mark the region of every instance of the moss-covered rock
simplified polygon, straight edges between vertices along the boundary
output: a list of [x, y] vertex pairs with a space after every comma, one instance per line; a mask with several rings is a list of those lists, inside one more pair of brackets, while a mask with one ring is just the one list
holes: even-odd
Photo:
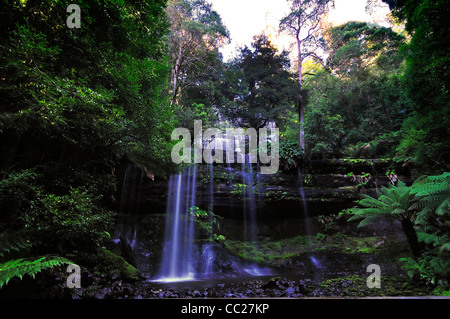
[[129, 281], [135, 281], [141, 279], [142, 277], [139, 271], [122, 257], [117, 255], [106, 249], [104, 249], [105, 262], [110, 266], [106, 267], [116, 272], [122, 276], [124, 280]]

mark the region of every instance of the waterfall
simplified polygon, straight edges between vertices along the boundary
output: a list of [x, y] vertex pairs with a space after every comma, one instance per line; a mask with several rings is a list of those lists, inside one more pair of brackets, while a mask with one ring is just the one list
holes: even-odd
[[[188, 281], [209, 278], [213, 275], [213, 267], [215, 259], [214, 246], [210, 243], [198, 243], [194, 218], [189, 209], [195, 206], [196, 200], [197, 166], [194, 166], [187, 169], [181, 174], [170, 177], [167, 203], [165, 237], [160, 273], [154, 281], [165, 282], [171, 282]], [[213, 183], [212, 168], [211, 166], [210, 195], [210, 202], [209, 209], [213, 208]]]
[[[209, 234], [202, 238], [205, 234], [200, 232], [198, 221], [195, 216], [191, 214], [190, 207], [196, 206], [197, 166], [194, 165], [176, 176], [170, 176], [167, 203], [165, 230], [161, 267], [159, 273], [152, 281], [167, 282], [173, 282], [197, 280], [212, 278], [217, 275], [215, 267], [216, 261], [220, 247], [212, 241], [213, 235], [213, 215], [209, 214], [208, 219], [200, 222], [210, 223]], [[243, 200], [244, 226], [243, 232], [245, 240], [256, 246], [257, 242], [257, 217], [254, 178], [254, 169], [250, 156], [246, 155], [242, 163], [242, 182]], [[206, 187], [202, 188], [206, 193], [198, 195], [207, 199], [207, 207], [202, 208], [214, 213], [214, 163], [209, 163], [202, 172], [208, 172], [209, 182]], [[233, 263], [235, 269], [256, 276], [271, 274], [271, 270], [266, 267], [261, 268], [257, 265], [247, 263], [240, 265]], [[230, 165], [227, 166], [230, 175], [234, 174]], [[260, 177], [256, 171], [256, 179], [259, 185]]]
[[136, 213], [141, 200], [142, 186], [144, 177], [144, 173], [134, 164], [129, 163], [125, 170], [122, 188], [122, 194], [120, 204], [120, 212], [118, 226], [114, 237], [118, 239], [121, 238], [134, 249], [137, 241], [138, 223], [139, 225], [138, 216]]
[[213, 272], [213, 264], [215, 259], [215, 255], [212, 244], [205, 244], [202, 246], [201, 261], [201, 266], [202, 266], [200, 271], [203, 278], [209, 278]]
[[142, 217], [140, 213], [140, 209], [142, 202], [144, 184], [146, 179], [145, 174], [135, 163], [128, 163], [124, 168], [123, 174], [122, 189], [120, 204], [120, 214], [119, 212], [116, 228], [111, 237], [113, 242], [118, 244], [111, 249], [116, 254], [121, 255], [124, 259], [143, 273], [150, 273], [151, 266], [148, 262], [149, 253], [143, 238], [145, 236], [143, 228], [141, 227]]
[[242, 163], [242, 168], [243, 190], [242, 188], [243, 194], [244, 222], [244, 240], [249, 241], [256, 244], [257, 238], [257, 228], [256, 207], [256, 203], [254, 190], [253, 175], [253, 171], [252, 164], [249, 157], [247, 157], [248, 161], [247, 160]]
[[312, 268], [318, 269], [323, 268], [323, 267], [319, 260], [315, 257], [311, 246], [310, 239], [313, 235], [309, 218], [307, 205], [306, 201], [306, 197], [304, 192], [302, 175], [299, 167], [298, 170], [298, 178], [300, 186], [299, 188], [299, 192], [301, 199], [303, 207], [303, 211], [305, 220], [305, 227], [306, 233], [308, 237], [308, 251], [310, 264]]
[[194, 166], [193, 170], [190, 168], [181, 174], [169, 177], [169, 192], [167, 204], [165, 237], [161, 269], [160, 274], [157, 280], [166, 282], [175, 281], [195, 280], [194, 235], [194, 230], [193, 219], [188, 208], [194, 206], [195, 202], [196, 184], [196, 170]]
[[[242, 180], [244, 185], [242, 189], [243, 193], [244, 228], [244, 240], [250, 242], [257, 250], [258, 240], [257, 236], [258, 230], [258, 223], [256, 206], [256, 202], [253, 167], [251, 159], [248, 154], [242, 164]], [[260, 267], [254, 264], [252, 264], [243, 266], [242, 270], [248, 274], [254, 276], [272, 275], [272, 270], [267, 267]], [[258, 172], [256, 172], [257, 181], [259, 186], [260, 179], [259, 178]]]

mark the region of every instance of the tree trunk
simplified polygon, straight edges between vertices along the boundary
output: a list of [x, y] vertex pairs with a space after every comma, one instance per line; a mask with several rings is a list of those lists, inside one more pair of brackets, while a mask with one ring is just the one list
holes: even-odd
[[175, 64], [174, 68], [172, 81], [173, 86], [172, 101], [172, 105], [175, 105], [176, 103], [179, 86], [178, 81], [182, 56], [182, 44], [180, 40], [178, 51], [178, 55]]
[[301, 148], [301, 152], [304, 153], [305, 149], [305, 140], [304, 135], [305, 137], [304, 128], [304, 109], [302, 91], [302, 84], [303, 80], [302, 69], [301, 46], [301, 41], [298, 33], [297, 38], [298, 60], [298, 69], [299, 93], [298, 111], [299, 115], [299, 143]]
[[302, 151], [300, 152], [304, 153], [305, 149], [305, 141], [304, 134], [305, 136], [304, 129], [304, 115], [303, 98], [300, 92], [299, 97], [299, 103], [298, 107], [299, 117], [299, 140], [300, 146], [302, 149]]
[[421, 246], [418, 240], [417, 234], [414, 228], [414, 227], [413, 223], [409, 220], [402, 220], [401, 223], [402, 223], [402, 227], [404, 231], [411, 249], [412, 253], [414, 257], [420, 257], [421, 253]]

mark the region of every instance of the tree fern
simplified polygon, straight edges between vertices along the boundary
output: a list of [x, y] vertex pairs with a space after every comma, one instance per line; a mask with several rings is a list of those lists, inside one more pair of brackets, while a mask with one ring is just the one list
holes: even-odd
[[363, 195], [363, 198], [356, 202], [363, 208], [355, 209], [353, 215], [349, 220], [363, 219], [362, 220], [357, 227], [362, 227], [371, 224], [383, 218], [396, 219], [400, 221], [414, 256], [420, 256], [420, 247], [414, 227], [413, 222], [416, 211], [414, 210], [415, 196], [411, 193], [411, 189], [404, 184], [403, 182], [399, 181], [397, 186], [391, 185], [381, 188], [378, 198], [374, 198], [367, 195]]
[[450, 243], [450, 239], [448, 235], [446, 234], [439, 235], [439, 234], [434, 233], [418, 232], [418, 239], [426, 244], [430, 244], [434, 247], [437, 247], [442, 246], [448, 243]]
[[358, 226], [359, 227], [367, 225], [384, 217], [401, 220], [412, 220], [414, 217], [414, 212], [413, 207], [415, 200], [415, 198], [410, 189], [403, 182], [399, 181], [398, 186], [389, 185], [388, 187], [382, 187], [379, 192], [379, 196], [377, 199], [362, 193], [362, 199], [356, 202], [363, 208], [355, 210], [353, 215], [349, 220], [363, 219]]
[[437, 176], [429, 176], [418, 179], [414, 184], [412, 188], [412, 192], [418, 199], [414, 207], [420, 212], [417, 215], [417, 224], [426, 224], [437, 215], [438, 216], [450, 216], [450, 173], [444, 173]]
[[[354, 211], [354, 216], [348, 220], [363, 219], [358, 226], [360, 227], [376, 221], [380, 217], [388, 217], [400, 220], [415, 258], [402, 258], [405, 268], [411, 276], [416, 273], [423, 279], [433, 284], [441, 283], [447, 286], [450, 281], [450, 209], [450, 173], [445, 173], [438, 176], [421, 177], [410, 187], [406, 187], [404, 183], [399, 182], [398, 186], [391, 186], [382, 188], [377, 199], [365, 195], [358, 203], [361, 208]], [[414, 226], [421, 231], [416, 232]]]
[[8, 283], [12, 278], [17, 277], [21, 279], [26, 275], [28, 275], [34, 278], [36, 274], [43, 270], [64, 264], [70, 264], [74, 262], [59, 256], [44, 256], [37, 259], [31, 260], [22, 258], [9, 261], [0, 265], [0, 288]]

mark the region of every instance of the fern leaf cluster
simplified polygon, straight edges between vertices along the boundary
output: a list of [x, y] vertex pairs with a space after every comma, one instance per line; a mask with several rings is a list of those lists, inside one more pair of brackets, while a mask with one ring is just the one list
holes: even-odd
[[417, 221], [418, 224], [426, 224], [435, 213], [438, 216], [450, 216], [450, 173], [444, 173], [440, 175], [424, 177], [414, 183], [412, 192], [418, 199], [418, 200], [414, 208], [418, 210]]
[[377, 199], [362, 193], [362, 199], [357, 202], [362, 208], [355, 210], [353, 216], [348, 220], [364, 219], [359, 223], [358, 227], [362, 227], [377, 221], [382, 218], [392, 218], [401, 220], [406, 219], [412, 220], [414, 212], [413, 207], [415, 201], [415, 197], [410, 188], [409, 188], [402, 182], [400, 180], [397, 186], [390, 185], [387, 187], [382, 187], [379, 192], [379, 196]]
[[[38, 242], [30, 239], [26, 231], [6, 231], [0, 234], [0, 288], [7, 284], [12, 278], [17, 277], [21, 279], [26, 275], [28, 275], [34, 278], [36, 274], [43, 270], [64, 264], [73, 263], [73, 262], [63, 257], [46, 255], [38, 258], [25, 258], [24, 255], [27, 255], [27, 251]], [[7, 258], [11, 259], [5, 262], [3, 262]], [[17, 258], [18, 256], [22, 256], [22, 258]]]
[[427, 176], [419, 178], [412, 186], [406, 187], [404, 183], [399, 181], [398, 186], [383, 187], [379, 193], [379, 197], [375, 198], [365, 195], [357, 202], [361, 208], [354, 210], [354, 215], [348, 220], [363, 219], [357, 227], [364, 226], [377, 220], [382, 217], [394, 218], [399, 220], [406, 225], [413, 222], [415, 227], [408, 226], [410, 230], [409, 234], [404, 228], [406, 235], [412, 238], [416, 236], [417, 242], [425, 244], [426, 250], [414, 255], [414, 258], [402, 258], [401, 261], [405, 262], [404, 267], [410, 276], [417, 274], [424, 280], [434, 285], [440, 285], [447, 286], [450, 281], [450, 173], [444, 173], [437, 176]]
[[450, 244], [450, 238], [447, 234], [443, 234], [441, 235], [436, 233], [418, 232], [418, 239], [428, 245], [432, 245], [434, 247], [440, 247], [449, 246]]
[[42, 271], [42, 270], [65, 264], [69, 264], [73, 263], [73, 262], [63, 257], [57, 256], [44, 256], [37, 259], [32, 259], [34, 260], [20, 258], [20, 259], [11, 260], [5, 263], [0, 264], [0, 288], [8, 283], [12, 278], [17, 277], [21, 279], [26, 275], [28, 275], [34, 278], [36, 274]]

